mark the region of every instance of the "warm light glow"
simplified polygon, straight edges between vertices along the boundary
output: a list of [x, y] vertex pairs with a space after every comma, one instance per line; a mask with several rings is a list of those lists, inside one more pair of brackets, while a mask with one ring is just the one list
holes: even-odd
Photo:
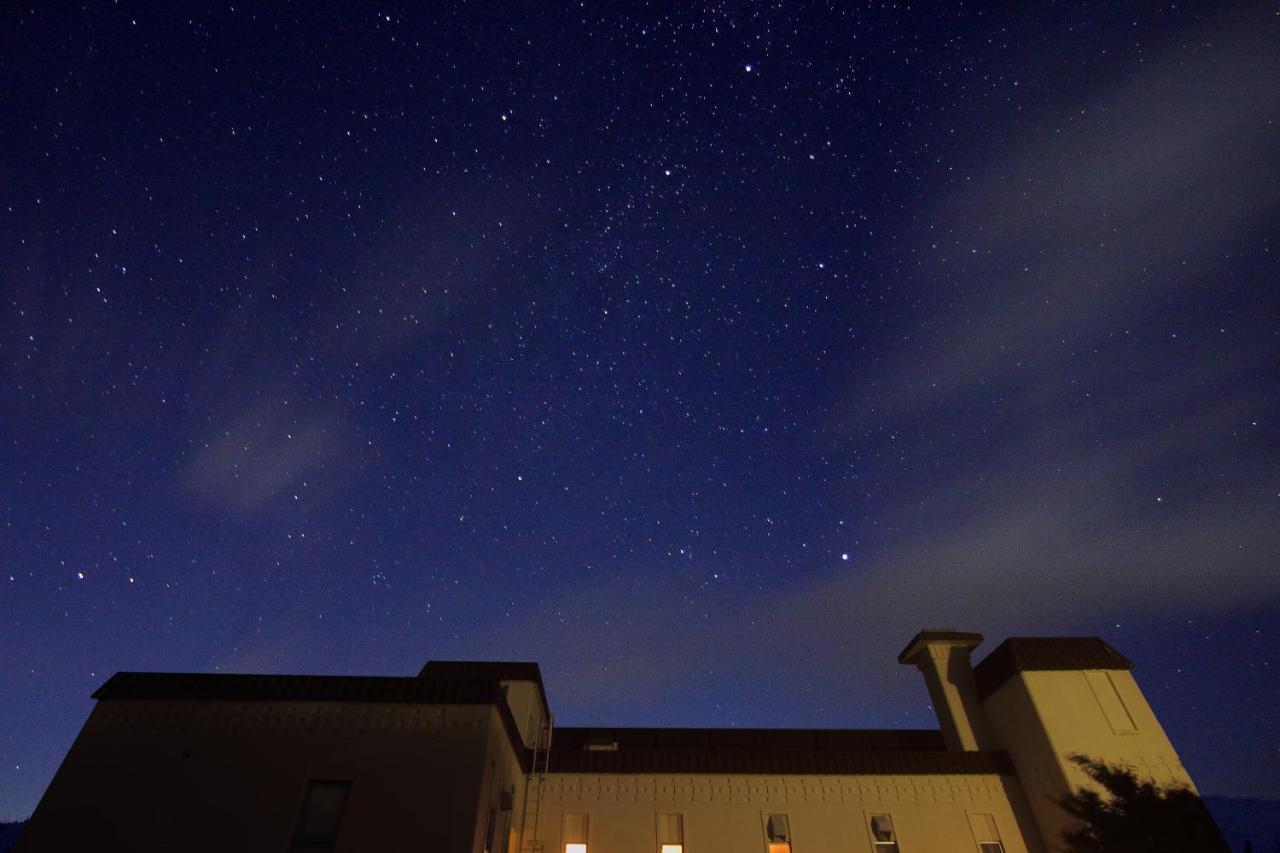
[[789, 842], [769, 842], [768, 847], [768, 853], [791, 853], [791, 846]]
[[586, 843], [565, 843], [565, 853], [587, 853], [587, 847]]
[[683, 853], [683, 844], [661, 844], [660, 853]]

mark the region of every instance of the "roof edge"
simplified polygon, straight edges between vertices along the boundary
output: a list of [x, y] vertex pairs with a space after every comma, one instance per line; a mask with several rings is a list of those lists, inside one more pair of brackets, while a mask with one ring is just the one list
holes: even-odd
[[1016, 675], [1026, 672], [1063, 672], [1097, 670], [1125, 671], [1134, 669], [1135, 664], [1100, 637], [1060, 637], [1010, 637], [1002, 642], [973, 668], [979, 699], [984, 700]]
[[898, 656], [898, 663], [903, 664], [911, 664], [918, 655], [927, 647], [933, 645], [944, 645], [972, 649], [984, 642], [984, 637], [981, 633], [967, 632], [962, 632], [947, 628], [922, 629], [909, 641]]

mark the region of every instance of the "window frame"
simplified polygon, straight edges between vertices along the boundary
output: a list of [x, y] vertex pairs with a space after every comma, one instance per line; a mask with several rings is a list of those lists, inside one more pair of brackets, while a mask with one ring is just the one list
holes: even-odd
[[[794, 853], [794, 834], [788, 813], [776, 812], [762, 812], [762, 829], [764, 837], [764, 853]], [[773, 817], [780, 817], [785, 825], [785, 841], [775, 841], [771, 834], [770, 825]]]
[[[290, 847], [291, 851], [309, 851], [332, 850], [336, 848], [349, 803], [354, 780], [347, 779], [323, 778], [321, 779], [308, 779], [298, 813]], [[312, 800], [312, 792], [319, 787], [341, 788], [343, 792], [340, 809], [331, 836], [304, 835], [304, 825]]]
[[[683, 812], [655, 812], [655, 835], [656, 843], [655, 847], [656, 853], [683, 853], [684, 849]], [[672, 824], [674, 830], [675, 841], [665, 837], [671, 834], [664, 832], [664, 819], [673, 819]], [[668, 848], [676, 848], [669, 852]]]
[[[590, 848], [590, 812], [575, 812], [565, 811], [561, 813], [560, 850], [564, 853], [570, 853], [569, 845], [581, 845], [581, 853], [587, 853]], [[581, 833], [570, 833], [569, 826], [571, 817], [576, 818], [581, 817]], [[576, 846], [574, 853], [577, 853]]]
[[[864, 822], [873, 853], [902, 853], [901, 841], [898, 836], [896, 823], [891, 812], [887, 810], [873, 812], [869, 811], [864, 812], [865, 821]], [[881, 840], [877, 839], [874, 827], [875, 818], [883, 817], [888, 819], [891, 840]]]

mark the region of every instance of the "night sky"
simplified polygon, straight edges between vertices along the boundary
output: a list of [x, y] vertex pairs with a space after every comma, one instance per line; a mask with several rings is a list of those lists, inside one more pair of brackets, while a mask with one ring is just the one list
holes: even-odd
[[107, 2], [11, 8], [0, 29], [0, 817], [30, 812], [92, 706], [89, 694], [116, 670], [412, 674], [429, 658], [537, 659], [561, 724], [932, 727], [924, 682], [894, 656], [919, 627], [947, 626], [986, 634], [979, 656], [1006, 635], [1099, 634], [1122, 651], [1204, 792], [1280, 797], [1280, 168], [1280, 17], [1272, 4], [819, 4], [497, 3], [197, 5]]

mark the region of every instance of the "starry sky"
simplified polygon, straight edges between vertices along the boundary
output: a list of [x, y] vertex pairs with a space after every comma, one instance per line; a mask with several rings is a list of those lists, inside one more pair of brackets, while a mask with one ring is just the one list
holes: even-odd
[[1100, 634], [1137, 663], [1136, 676], [1205, 793], [1280, 797], [1280, 280], [1276, 241], [1280, 212], [1280, 21], [1273, 4], [435, 3], [104, 3], [15, 6], [0, 24], [0, 817], [29, 813], [92, 706], [89, 694], [116, 670], [412, 674], [429, 658], [537, 659], [562, 724], [908, 727], [934, 724], [923, 682], [894, 656], [925, 625], [984, 632], [988, 650], [1005, 635]]

